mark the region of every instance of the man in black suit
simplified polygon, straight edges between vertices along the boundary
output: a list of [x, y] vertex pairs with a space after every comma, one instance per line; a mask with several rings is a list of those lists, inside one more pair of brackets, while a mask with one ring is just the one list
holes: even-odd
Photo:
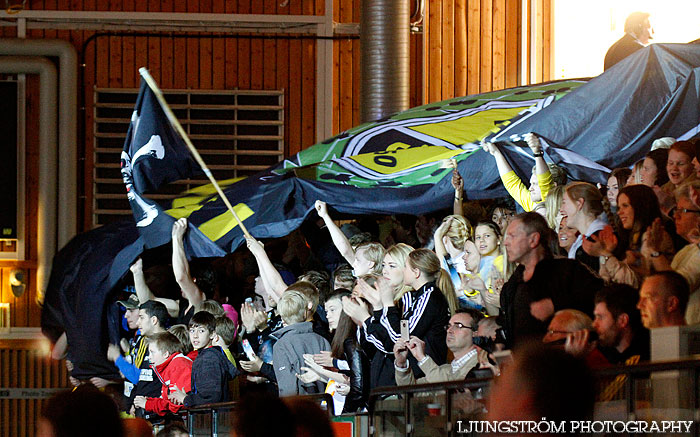
[[654, 32], [649, 19], [650, 14], [645, 12], [634, 12], [627, 17], [624, 29], [625, 35], [611, 46], [607, 52], [604, 61], [604, 70], [607, 70], [617, 63], [631, 54], [642, 48], [647, 46], [653, 37]]

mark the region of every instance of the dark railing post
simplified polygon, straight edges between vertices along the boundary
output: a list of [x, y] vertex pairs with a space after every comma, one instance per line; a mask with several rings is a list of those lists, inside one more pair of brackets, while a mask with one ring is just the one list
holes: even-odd
[[627, 420], [635, 420], [636, 415], [633, 416], [634, 405], [632, 397], [632, 383], [633, 379], [631, 373], [627, 373], [625, 380], [625, 393], [627, 413]]
[[405, 414], [405, 424], [406, 436], [412, 435], [413, 429], [412, 422], [410, 414], [411, 412], [411, 408], [410, 404], [411, 404], [412, 393], [405, 393], [405, 406], [404, 410]]
[[698, 379], [700, 375], [700, 369], [697, 367], [695, 367], [692, 372], [693, 377], [692, 388], [691, 400], [691, 404], [693, 408], [693, 435], [696, 436], [700, 435], [698, 420], [700, 419], [698, 415], [700, 412], [700, 401], [698, 395]]
[[450, 436], [454, 435], [454, 430], [452, 412], [452, 393], [454, 389], [448, 388], [446, 391], [446, 418], [447, 416], [446, 430], [448, 431], [448, 435]]
[[187, 416], [188, 430], [190, 437], [194, 436], [194, 425], [193, 414], [189, 409], [187, 412]]

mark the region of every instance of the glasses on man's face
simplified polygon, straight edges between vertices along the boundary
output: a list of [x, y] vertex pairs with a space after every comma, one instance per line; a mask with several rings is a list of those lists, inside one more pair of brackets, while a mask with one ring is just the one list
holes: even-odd
[[552, 330], [548, 330], [547, 333], [549, 335], [567, 335], [573, 333], [568, 331]]
[[670, 212], [670, 216], [673, 217], [680, 213], [696, 213], [700, 214], [700, 210], [684, 208], [675, 208]]
[[451, 329], [472, 329], [471, 326], [468, 326], [463, 324], [459, 322], [454, 322], [456, 323], [451, 323], [444, 326], [444, 329], [447, 331]]

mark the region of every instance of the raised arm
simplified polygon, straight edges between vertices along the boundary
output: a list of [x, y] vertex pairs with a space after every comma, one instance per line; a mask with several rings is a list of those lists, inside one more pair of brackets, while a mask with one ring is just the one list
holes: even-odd
[[550, 173], [549, 167], [543, 157], [542, 145], [541, 144], [538, 137], [534, 133], [529, 133], [524, 135], [524, 139], [533, 153], [535, 159], [536, 175], [542, 175]]
[[532, 133], [524, 134], [524, 137], [535, 158], [535, 171], [538, 182], [541, 197], [543, 202], [545, 200], [549, 191], [553, 188], [554, 184], [549, 166], [544, 159], [544, 155], [541, 143], [538, 137]]
[[499, 173], [504, 187], [512, 198], [526, 211], [532, 211], [535, 205], [531, 198], [530, 192], [513, 170], [497, 146], [491, 143], [483, 143], [481, 147], [495, 158]]
[[492, 155], [496, 161], [497, 166], [500, 176], [502, 177], [506, 174], [513, 171], [512, 167], [510, 165], [505, 158], [499, 148], [492, 143], [488, 142], [482, 144], [482, 149]]
[[464, 183], [463, 179], [455, 167], [452, 176], [452, 185], [455, 190], [455, 195], [453, 205], [453, 215], [463, 215], [463, 191]]
[[273, 293], [277, 301], [280, 299], [287, 286], [279, 273], [270, 260], [264, 249], [263, 244], [253, 238], [246, 238], [247, 246], [255, 258], [258, 266], [261, 278], [266, 289], [269, 292]]
[[205, 293], [201, 292], [193, 280], [190, 273], [188, 260], [187, 260], [184, 248], [184, 235], [187, 229], [187, 218], [181, 218], [174, 223], [172, 230], [172, 265], [175, 278], [190, 306], [198, 305], [206, 299]]
[[177, 317], [179, 310], [178, 304], [176, 300], [165, 298], [158, 298], [152, 293], [145, 280], [145, 276], [143, 272], [143, 262], [141, 258], [138, 258], [130, 267], [133, 276], [135, 291], [140, 303], [144, 303], [149, 300], [155, 300], [164, 304], [168, 312], [171, 317]]
[[327, 203], [322, 201], [318, 200], [314, 204], [320, 218], [322, 218], [326, 226], [329, 231], [334, 244], [342, 256], [347, 260], [350, 265], [354, 265], [355, 259], [355, 253], [348, 239], [330, 217], [327, 210]]
[[139, 300], [139, 303], [144, 303], [150, 300], [154, 300], [155, 296], [150, 289], [147, 284], [145, 280], [145, 276], [143, 272], [143, 262], [141, 258], [138, 258], [130, 267], [130, 271], [132, 272], [136, 294]]
[[450, 217], [442, 223], [436, 230], [434, 236], [435, 252], [438, 257], [441, 261], [448, 253], [443, 241], [443, 238], [448, 231], [452, 221], [452, 218]]

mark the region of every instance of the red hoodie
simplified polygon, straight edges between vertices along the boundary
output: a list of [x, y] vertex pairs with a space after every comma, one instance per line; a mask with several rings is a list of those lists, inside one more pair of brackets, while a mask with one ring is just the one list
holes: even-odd
[[186, 392], [191, 391], [191, 378], [192, 360], [180, 353], [169, 356], [166, 361], [159, 365], [154, 367], [155, 374], [157, 375], [162, 385], [162, 391], [161, 398], [147, 398], [145, 408], [146, 411], [154, 412], [159, 415], [164, 415], [169, 412], [176, 413], [184, 406], [172, 403], [168, 400], [168, 396], [171, 390], [176, 386]]

